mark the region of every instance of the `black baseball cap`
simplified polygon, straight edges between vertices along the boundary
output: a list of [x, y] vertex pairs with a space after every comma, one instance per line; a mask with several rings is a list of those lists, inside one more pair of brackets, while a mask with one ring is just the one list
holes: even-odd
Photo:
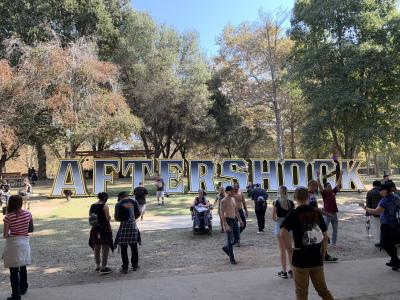
[[225, 191], [228, 192], [233, 190], [233, 187], [231, 186], [226, 186]]

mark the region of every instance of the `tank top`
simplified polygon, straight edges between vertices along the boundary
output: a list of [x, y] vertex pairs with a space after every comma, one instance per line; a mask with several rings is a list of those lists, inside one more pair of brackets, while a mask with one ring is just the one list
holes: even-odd
[[90, 210], [90, 214], [94, 213], [97, 215], [98, 219], [100, 225], [104, 225], [108, 223], [108, 221], [105, 215], [104, 210], [104, 203], [94, 203], [96, 204], [92, 204]]

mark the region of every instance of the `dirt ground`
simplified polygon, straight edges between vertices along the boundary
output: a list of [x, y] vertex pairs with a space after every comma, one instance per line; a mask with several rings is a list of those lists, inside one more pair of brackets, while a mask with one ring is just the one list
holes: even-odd
[[[265, 235], [257, 235], [255, 216], [252, 207], [248, 222], [248, 227], [242, 234], [242, 246], [234, 249], [239, 265], [231, 266], [221, 248], [225, 242], [225, 236], [216, 228], [211, 236], [194, 236], [190, 229], [179, 229], [156, 231], [146, 231], [142, 233], [143, 246], [139, 248], [140, 262], [141, 268], [136, 272], [131, 272], [127, 275], [122, 275], [118, 272], [121, 262], [120, 255], [117, 250], [110, 256], [109, 265], [115, 271], [112, 275], [101, 276], [94, 273], [94, 260], [91, 250], [87, 245], [89, 230], [86, 205], [78, 212], [70, 213], [71, 208], [61, 200], [53, 200], [59, 205], [55, 213], [53, 209], [54, 204], [45, 203], [34, 205], [41, 207], [36, 219], [35, 232], [32, 236], [31, 241], [33, 264], [28, 268], [30, 288], [47, 287], [91, 283], [119, 280], [199, 273], [255, 268], [279, 265], [279, 260], [276, 239], [272, 234], [273, 225], [270, 208], [267, 213], [266, 231]], [[365, 229], [365, 217], [356, 203], [365, 198], [365, 194], [350, 193], [344, 193], [338, 196], [338, 202], [342, 204], [341, 208], [338, 239], [338, 244], [344, 247], [344, 251], [328, 251], [333, 255], [338, 257], [342, 261], [381, 257], [387, 255], [375, 249], [373, 242], [368, 240]], [[9, 289], [8, 270], [0, 267], [0, 290]], [[115, 235], [118, 224], [114, 222], [113, 227]], [[5, 242], [0, 240], [0, 250]]]

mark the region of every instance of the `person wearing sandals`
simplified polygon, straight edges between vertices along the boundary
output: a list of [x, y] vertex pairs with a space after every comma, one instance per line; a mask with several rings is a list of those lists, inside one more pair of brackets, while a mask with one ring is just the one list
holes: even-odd
[[23, 200], [21, 196], [17, 195], [14, 195], [9, 198], [7, 210], [7, 214], [4, 219], [3, 237], [6, 241], [3, 253], [4, 264], [5, 268], [9, 268], [10, 272], [10, 278], [12, 291], [12, 295], [6, 299], [9, 300], [20, 300], [22, 295], [26, 293], [28, 288], [27, 275], [27, 270], [26, 266], [31, 263], [31, 251], [29, 239], [29, 232], [33, 232], [33, 227], [32, 216], [30, 212], [22, 209]]
[[[225, 193], [224, 189], [221, 184], [221, 187], [219, 188], [219, 192], [216, 196], [216, 198], [214, 202], [213, 207], [215, 207], [218, 203], [218, 215], [220, 216], [220, 206], [221, 200], [225, 197]], [[221, 230], [222, 234], [224, 231], [223, 221], [220, 217], [220, 221]]]
[[123, 274], [127, 274], [129, 265], [128, 252], [128, 245], [131, 249], [131, 258], [132, 270], [135, 271], [139, 268], [138, 262], [139, 260], [137, 243], [141, 244], [140, 237], [140, 233], [136, 221], [141, 215], [139, 205], [136, 200], [129, 197], [127, 192], [120, 192], [118, 196], [118, 202], [115, 209], [115, 219], [117, 220], [121, 218], [116, 216], [120, 213], [119, 210], [123, 208], [129, 211], [129, 215], [127, 219], [120, 222], [120, 226], [117, 234], [115, 239], [114, 248], [119, 245], [121, 250], [122, 265], [120, 271]]
[[103, 275], [112, 273], [112, 269], [107, 266], [109, 250], [113, 251], [113, 242], [112, 231], [110, 223], [111, 218], [108, 205], [106, 204], [108, 199], [108, 194], [104, 192], [98, 194], [98, 201], [91, 205], [89, 212], [89, 217], [94, 219], [94, 221], [90, 233], [89, 242], [89, 246], [93, 249], [95, 258], [96, 267], [95, 271]]
[[[278, 274], [278, 276], [285, 279], [294, 277], [291, 269], [287, 273], [287, 259], [289, 260], [289, 264], [291, 268], [291, 252], [287, 248], [283, 239], [280, 235], [280, 228], [285, 218], [292, 209], [294, 209], [294, 202], [288, 199], [287, 190], [286, 186], [280, 186], [279, 191], [279, 197], [274, 201], [273, 205], [272, 214], [272, 218], [275, 224], [274, 230], [274, 234], [277, 238], [279, 246], [281, 266], [281, 270]], [[291, 236], [288, 237], [291, 239]]]

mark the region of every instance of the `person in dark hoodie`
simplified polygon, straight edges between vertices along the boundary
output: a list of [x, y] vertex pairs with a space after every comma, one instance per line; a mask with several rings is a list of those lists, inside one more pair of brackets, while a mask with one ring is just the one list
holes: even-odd
[[[381, 183], [379, 180], [377, 180], [373, 182], [373, 187], [371, 190], [367, 192], [366, 199], [366, 207], [372, 209], [376, 209], [382, 197], [379, 190]], [[367, 212], [366, 211], [367, 216], [371, 216], [370, 221], [372, 232], [374, 238], [375, 246], [379, 248], [381, 247], [380, 228], [381, 225], [379, 216], [377, 215], [372, 215]]]

